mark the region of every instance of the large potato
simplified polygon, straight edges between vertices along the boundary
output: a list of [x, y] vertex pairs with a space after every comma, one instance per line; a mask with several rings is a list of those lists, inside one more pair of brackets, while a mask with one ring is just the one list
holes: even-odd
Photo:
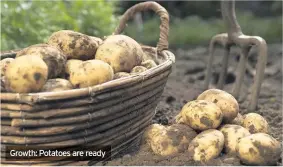
[[39, 56], [31, 55], [27, 55], [19, 57], [18, 57], [12, 62], [10, 64], [7, 68], [5, 74], [5, 86], [8, 90], [9, 91], [17, 93], [23, 93], [36, 92], [40, 91], [44, 84], [46, 83], [48, 75], [48, 68], [46, 64]]
[[68, 80], [69, 79], [70, 73], [73, 71], [77, 70], [79, 65], [80, 65], [84, 62], [81, 60], [75, 59], [71, 59], [67, 61], [65, 68], [65, 76]]
[[234, 124], [242, 126], [244, 118], [243, 117], [240, 113], [238, 113], [236, 118], [234, 118], [231, 122], [231, 124]]
[[120, 72], [130, 72], [132, 68], [141, 64], [142, 60], [143, 52], [140, 45], [134, 40], [131, 38], [127, 36], [123, 35], [112, 35], [108, 37], [105, 40], [102, 45], [100, 45], [96, 52], [95, 59], [101, 60], [111, 65], [115, 73]]
[[241, 161], [246, 164], [249, 165], [276, 165], [276, 163], [280, 158], [280, 154], [281, 156], [282, 149], [279, 142], [274, 138], [271, 136], [267, 134], [261, 133], [257, 133], [240, 139], [236, 147], [237, 154]]
[[196, 100], [194, 101], [189, 102], [185, 105], [184, 105], [181, 111], [177, 117], [176, 123], [177, 122], [186, 124], [196, 130], [205, 130], [213, 128], [216, 128], [221, 124], [223, 115], [222, 112], [218, 106], [211, 102], [203, 100]]
[[243, 127], [247, 128], [250, 132], [250, 133], [254, 134], [255, 133], [268, 133], [269, 127], [269, 126], [266, 120], [260, 115], [256, 113], [249, 113], [243, 116]]
[[41, 91], [44, 92], [54, 92], [58, 91], [69, 90], [73, 89], [73, 87], [71, 83], [67, 80], [59, 78], [55, 78], [57, 79], [51, 79], [47, 80], [47, 81], [43, 87]]
[[204, 131], [197, 135], [192, 141], [189, 145], [188, 149], [190, 157], [191, 155], [193, 159], [195, 161], [206, 162], [217, 157], [221, 152], [223, 148], [224, 144], [224, 138], [223, 134], [219, 131], [214, 129], [211, 129]]
[[36, 44], [22, 50], [17, 53], [16, 57], [24, 56], [25, 55], [33, 55], [41, 57], [48, 67], [48, 78], [52, 78], [57, 77], [63, 74], [66, 62], [66, 57], [62, 52], [62, 51], [50, 45], [44, 44]]
[[69, 59], [77, 59], [84, 60], [93, 59], [98, 47], [102, 42], [103, 41], [99, 38], [90, 36], [77, 32], [69, 30], [62, 30], [52, 34], [49, 38], [47, 43], [53, 46], [60, 48], [67, 57]]
[[239, 106], [237, 100], [230, 94], [224, 91], [217, 89], [210, 89], [203, 92], [203, 93], [198, 96], [197, 100], [206, 100], [214, 103], [218, 106], [219, 106], [223, 113], [223, 122], [228, 123], [230, 123], [237, 115], [239, 111]]
[[72, 70], [71, 71], [69, 80], [75, 88], [82, 88], [90, 86], [94, 86], [112, 80], [114, 75], [113, 70], [110, 65], [100, 60], [89, 60], [83, 62]]
[[224, 149], [226, 153], [231, 154], [235, 154], [236, 152], [236, 147], [238, 140], [251, 134], [250, 133], [248, 130], [241, 126], [237, 125], [226, 124], [220, 128], [220, 131], [223, 133], [224, 137]]
[[193, 129], [186, 125], [182, 124], [175, 124], [164, 128], [160, 128], [158, 132], [157, 130], [154, 134], [152, 130], [151, 132], [153, 135], [148, 142], [149, 145], [154, 153], [159, 155], [166, 156], [170, 156], [183, 152], [188, 148], [189, 144], [197, 134]]

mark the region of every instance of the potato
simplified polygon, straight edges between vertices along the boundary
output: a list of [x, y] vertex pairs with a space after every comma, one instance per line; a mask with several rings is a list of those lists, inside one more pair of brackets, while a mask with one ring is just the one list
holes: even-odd
[[274, 138], [271, 136], [267, 134], [261, 133], [255, 133], [257, 134], [252, 134], [239, 140], [236, 147], [237, 155], [244, 164], [251, 165], [276, 165], [276, 163], [280, 158], [281, 153], [282, 149], [279, 142]]
[[255, 133], [268, 133], [269, 126], [266, 120], [260, 115], [256, 113], [250, 113], [243, 116], [243, 127], [247, 128], [250, 132], [250, 133], [254, 134]]
[[224, 91], [217, 89], [210, 89], [203, 92], [203, 93], [198, 96], [197, 100], [206, 100], [214, 103], [218, 106], [219, 106], [221, 110], [223, 113], [223, 121], [224, 123], [228, 123], [232, 121], [237, 115], [239, 111], [239, 106], [237, 100], [230, 94]]
[[190, 157], [191, 155], [194, 161], [206, 162], [217, 157], [221, 152], [223, 148], [224, 144], [224, 138], [223, 134], [219, 131], [214, 129], [210, 129], [205, 131], [204, 131], [197, 135], [192, 141], [189, 145], [188, 150]]
[[47, 43], [53, 46], [57, 47], [62, 50], [65, 55], [66, 55], [68, 59], [75, 59], [86, 60], [93, 59], [97, 50], [98, 47], [102, 42], [101, 38], [89, 36], [81, 33], [69, 30], [62, 30], [52, 34], [49, 38]]
[[143, 52], [140, 45], [134, 40], [131, 38], [127, 36], [123, 35], [112, 35], [108, 37], [105, 40], [102, 45], [100, 45], [96, 52], [95, 59], [104, 61], [105, 62], [111, 65], [115, 73], [120, 72], [129, 72], [136, 66], [140, 65], [142, 61]]
[[114, 75], [113, 79], [115, 80], [116, 79], [122, 78], [130, 76], [130, 74], [125, 72], [119, 72], [115, 74]]
[[142, 66], [136, 66], [131, 70], [131, 74], [136, 74], [141, 73], [147, 70], [148, 69]]
[[157, 64], [152, 60], [147, 60], [143, 62], [142, 61], [141, 66], [148, 68], [146, 69], [150, 69], [157, 66]]
[[71, 59], [67, 61], [65, 68], [65, 75], [66, 79], [69, 79], [70, 73], [73, 71], [77, 70], [79, 65], [80, 65], [84, 62], [81, 60], [75, 59]]
[[62, 51], [50, 45], [44, 44], [36, 44], [22, 50], [17, 53], [16, 57], [18, 57], [26, 55], [35, 55], [41, 57], [48, 67], [48, 78], [52, 78], [57, 77], [63, 74], [66, 62], [66, 57], [62, 52]]
[[222, 112], [218, 106], [211, 102], [203, 100], [197, 100], [189, 102], [185, 105], [184, 105], [181, 111], [177, 117], [176, 123], [183, 123], [188, 125], [194, 129], [197, 130], [205, 130], [213, 128], [216, 128], [221, 124], [223, 116]]
[[7, 68], [5, 74], [5, 86], [8, 90], [9, 91], [17, 93], [23, 93], [36, 92], [40, 91], [44, 84], [46, 83], [48, 75], [48, 68], [46, 64], [39, 56], [31, 55], [26, 55], [24, 56], [18, 57], [12, 62], [10, 64]]
[[231, 122], [231, 124], [234, 124], [242, 126], [243, 122], [243, 116], [239, 113], [238, 113], [236, 118], [234, 118]]
[[104, 83], [108, 81], [112, 80], [114, 75], [113, 70], [110, 65], [100, 60], [90, 60], [82, 62], [80, 65], [79, 65], [73, 68], [75, 69], [71, 70], [70, 77], [70, 81], [75, 88], [82, 88], [86, 87], [93, 86]]
[[184, 151], [187, 150], [188, 146], [191, 141], [197, 134], [195, 131], [188, 126], [183, 124], [175, 124], [165, 128], [157, 127], [155, 133], [152, 129], [151, 133], [152, 135], [148, 141], [150, 143], [148, 143], [154, 153], [159, 155], [166, 156], [171, 156]]
[[0, 61], [1, 69], [1, 74], [0, 72], [1, 77], [4, 76], [6, 70], [9, 65], [13, 60], [14, 62], [14, 58], [6, 58]]
[[143, 140], [147, 143], [149, 144], [149, 142], [152, 138], [161, 134], [163, 130], [164, 132], [166, 129], [167, 128], [163, 125], [159, 124], [154, 123], [156, 124], [153, 124], [149, 126], [145, 129], [145, 131], [143, 135]]
[[226, 124], [220, 128], [220, 131], [223, 133], [224, 137], [224, 149], [226, 153], [231, 154], [235, 154], [236, 152], [236, 147], [238, 140], [251, 134], [250, 133], [247, 129], [246, 129], [243, 127], [238, 125]]
[[43, 87], [41, 91], [44, 92], [54, 92], [58, 91], [69, 90], [73, 89], [73, 87], [71, 83], [67, 80], [59, 78], [55, 78], [57, 79], [51, 79], [47, 80], [47, 81]]

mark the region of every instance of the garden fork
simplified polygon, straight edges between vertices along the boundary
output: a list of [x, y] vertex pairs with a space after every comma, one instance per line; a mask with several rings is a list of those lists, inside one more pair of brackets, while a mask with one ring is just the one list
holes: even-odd
[[241, 48], [241, 55], [239, 63], [238, 69], [236, 76], [236, 82], [232, 91], [232, 95], [238, 100], [242, 82], [244, 78], [244, 74], [246, 70], [246, 66], [248, 54], [252, 46], [255, 45], [258, 47], [258, 57], [256, 68], [256, 74], [254, 78], [250, 102], [248, 109], [250, 111], [255, 111], [257, 107], [257, 103], [260, 91], [261, 85], [263, 81], [264, 73], [265, 68], [267, 59], [267, 47], [266, 43], [264, 39], [258, 36], [250, 36], [243, 34], [240, 26], [237, 21], [235, 11], [235, 1], [223, 0], [221, 2], [221, 7], [222, 17], [224, 21], [227, 31], [227, 33], [218, 34], [213, 37], [212, 38], [209, 45], [209, 56], [208, 63], [206, 71], [205, 85], [205, 89], [208, 89], [211, 75], [213, 56], [216, 44], [219, 44], [223, 46], [225, 50], [224, 56], [222, 60], [222, 64], [220, 76], [217, 85], [217, 89], [223, 89], [224, 83], [227, 73], [228, 61], [230, 50], [233, 45], [236, 45]]

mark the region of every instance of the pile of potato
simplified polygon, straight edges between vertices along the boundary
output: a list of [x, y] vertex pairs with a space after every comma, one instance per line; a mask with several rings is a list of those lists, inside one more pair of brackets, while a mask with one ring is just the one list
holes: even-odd
[[81, 88], [98, 85], [112, 80], [130, 76], [140, 73], [157, 66], [157, 62], [152, 59], [145, 59], [149, 56], [143, 51], [142, 47], [133, 39], [124, 35], [110, 35], [105, 40], [70, 30], [62, 30], [52, 34], [46, 43], [33, 45], [26, 48], [17, 53], [16, 58], [8, 58], [1, 60], [1, 92], [25, 93], [38, 92], [50, 92], [68, 90], [77, 88]]
[[262, 116], [256, 113], [249, 113], [242, 116], [239, 112], [239, 106], [237, 100], [230, 94], [224, 91], [216, 89], [208, 89], [198, 96], [196, 100], [191, 101], [184, 105], [180, 113], [175, 117], [176, 123], [170, 126], [165, 126], [157, 124], [153, 124], [147, 128], [144, 134], [144, 139], [154, 153], [160, 155], [172, 156], [176, 154], [185, 152], [195, 161], [204, 163], [217, 157], [222, 153], [238, 156], [242, 163], [249, 165], [274, 165], [280, 159], [281, 151], [281, 145], [277, 140], [268, 134], [268, 123]]

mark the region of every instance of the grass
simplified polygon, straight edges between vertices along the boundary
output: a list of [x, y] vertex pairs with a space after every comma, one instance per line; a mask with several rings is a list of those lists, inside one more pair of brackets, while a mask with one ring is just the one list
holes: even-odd
[[[169, 42], [170, 46], [176, 46], [178, 47], [190, 45], [207, 45], [212, 36], [221, 33], [225, 32], [225, 28], [222, 20], [218, 19], [204, 20], [196, 16], [190, 16], [183, 20], [177, 19], [172, 19], [170, 23], [170, 27]], [[251, 13], [237, 12], [237, 18], [240, 25], [244, 34], [249, 35], [261, 36], [263, 38], [269, 43], [282, 42], [282, 16], [275, 17], [269, 18], [261, 18], [253, 16]], [[130, 23], [128, 27], [126, 28], [125, 33], [136, 40], [142, 43], [155, 46], [159, 36], [159, 28], [160, 21], [157, 19], [152, 19], [147, 21], [143, 25], [143, 31], [139, 32], [136, 24]]]

